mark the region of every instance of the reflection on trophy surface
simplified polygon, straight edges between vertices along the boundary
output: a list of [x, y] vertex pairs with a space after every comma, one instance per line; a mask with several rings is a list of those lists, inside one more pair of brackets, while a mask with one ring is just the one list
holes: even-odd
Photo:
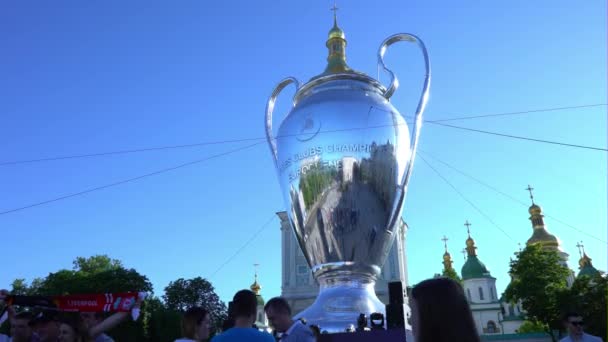
[[[266, 133], [274, 159], [290, 222], [300, 246], [320, 286], [320, 293], [313, 305], [297, 315], [329, 332], [338, 332], [355, 323], [359, 314], [384, 313], [384, 304], [379, 301], [374, 291], [374, 284], [395, 237], [415, 154], [423, 112], [430, 83], [430, 68], [425, 47], [417, 37], [409, 34], [395, 34], [383, 42], [378, 53], [379, 63], [392, 78], [388, 88], [376, 80], [347, 66], [345, 54], [346, 41], [344, 32], [339, 28], [334, 14], [334, 24], [326, 44], [329, 51], [327, 70], [303, 85], [292, 76], [280, 82], [269, 99], [266, 112]], [[426, 65], [426, 77], [411, 134], [403, 117], [388, 101], [398, 86], [396, 76], [384, 65], [383, 56], [389, 46], [398, 41], [415, 42], [422, 50]], [[281, 123], [276, 138], [272, 131], [272, 115], [276, 100], [283, 88], [292, 83], [297, 87], [291, 111]]]

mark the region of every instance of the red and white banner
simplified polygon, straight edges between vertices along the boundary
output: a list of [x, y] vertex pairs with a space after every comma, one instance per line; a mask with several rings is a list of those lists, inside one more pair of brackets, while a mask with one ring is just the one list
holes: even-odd
[[128, 292], [123, 293], [88, 294], [78, 295], [50, 296], [31, 296], [9, 295], [4, 298], [7, 305], [12, 305], [47, 308], [61, 311], [74, 312], [130, 312], [139, 297], [143, 299], [146, 293]]

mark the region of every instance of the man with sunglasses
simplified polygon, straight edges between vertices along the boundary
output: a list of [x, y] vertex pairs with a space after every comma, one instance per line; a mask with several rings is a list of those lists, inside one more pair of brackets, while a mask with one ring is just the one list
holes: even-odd
[[568, 332], [568, 336], [559, 341], [562, 342], [602, 342], [601, 338], [584, 333], [583, 330], [584, 322], [582, 317], [579, 313], [571, 312], [564, 316], [564, 324]]

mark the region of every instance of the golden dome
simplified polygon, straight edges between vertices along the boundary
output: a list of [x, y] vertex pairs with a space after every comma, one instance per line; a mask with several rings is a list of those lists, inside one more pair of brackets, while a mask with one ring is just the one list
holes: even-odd
[[542, 211], [542, 208], [539, 206], [535, 204], [534, 203], [531, 207], [530, 205], [529, 211], [530, 215], [540, 215]]
[[334, 25], [330, 31], [329, 30], [328, 39], [330, 39], [337, 38], [345, 40], [345, 34], [343, 30], [338, 27], [336, 23], [334, 23]]
[[338, 27], [337, 21], [337, 17], [336, 12], [338, 9], [334, 3], [334, 8], [333, 6], [332, 10], [334, 13], [334, 25], [330, 31], [329, 30], [328, 40], [330, 40], [334, 38], [339, 38], [345, 40], [345, 35], [343, 30]]
[[539, 243], [545, 247], [559, 247], [560, 243], [557, 237], [549, 232], [544, 228], [535, 229], [531, 238], [527, 240], [527, 245], [536, 244], [534, 243]]
[[579, 261], [579, 268], [581, 269], [587, 265], [592, 265], [591, 263], [592, 259], [590, 258], [585, 254], [583, 254]]
[[475, 242], [470, 236], [466, 241], [466, 246], [469, 247], [474, 247], [475, 243]]
[[256, 279], [252, 285], [250, 287], [251, 291], [252, 291], [257, 295], [258, 295], [262, 287], [261, 286], [257, 281], [257, 276]]
[[449, 254], [451, 253], [445, 252], [443, 256], [444, 261], [450, 261], [451, 259], [451, 255]]

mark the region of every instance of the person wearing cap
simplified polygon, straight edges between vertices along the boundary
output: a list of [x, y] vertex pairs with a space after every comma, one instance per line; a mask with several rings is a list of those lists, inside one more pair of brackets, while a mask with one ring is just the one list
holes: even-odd
[[48, 310], [50, 311], [42, 311], [37, 314], [29, 323], [40, 342], [56, 342], [59, 335], [60, 322], [58, 318], [58, 313], [55, 311]]

